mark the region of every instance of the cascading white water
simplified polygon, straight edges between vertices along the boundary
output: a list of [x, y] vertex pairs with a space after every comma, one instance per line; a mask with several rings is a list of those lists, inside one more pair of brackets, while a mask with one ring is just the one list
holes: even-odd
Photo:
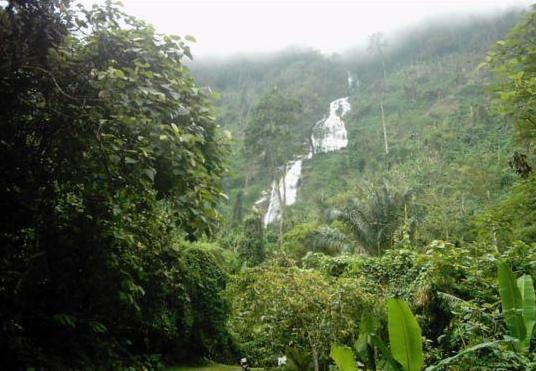
[[[311, 137], [312, 147], [310, 153], [305, 156], [300, 156], [286, 164], [284, 179], [280, 179], [279, 182], [273, 181], [270, 194], [268, 208], [263, 220], [264, 227], [281, 219], [281, 209], [280, 198], [276, 187], [279, 187], [281, 198], [285, 200], [285, 205], [290, 206], [296, 202], [297, 192], [299, 186], [303, 159], [310, 159], [315, 154], [336, 151], [344, 148], [348, 145], [347, 132], [342, 117], [350, 111], [351, 107], [347, 97], [331, 101], [329, 114], [327, 118], [318, 122], [313, 129], [313, 133]], [[260, 199], [257, 203], [261, 203], [264, 199]]]
[[279, 190], [280, 194], [278, 194], [275, 181], [273, 180], [268, 209], [263, 220], [265, 226], [279, 220], [281, 216], [281, 211], [280, 196], [285, 201], [285, 205], [290, 206], [296, 202], [297, 194], [301, 174], [302, 160], [298, 159], [295, 161], [287, 163], [284, 179], [279, 179]]
[[335, 151], [345, 148], [348, 144], [347, 133], [342, 117], [350, 111], [351, 107], [347, 97], [331, 101], [329, 115], [325, 120], [319, 121], [313, 128], [313, 132], [311, 138], [313, 154]]

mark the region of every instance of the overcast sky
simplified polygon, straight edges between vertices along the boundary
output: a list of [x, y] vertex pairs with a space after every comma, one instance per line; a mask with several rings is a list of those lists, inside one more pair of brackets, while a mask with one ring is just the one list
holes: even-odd
[[[380, 31], [390, 33], [428, 18], [448, 15], [454, 19], [462, 14], [478, 14], [502, 10], [514, 6], [528, 6], [532, 1], [522, 0], [485, 1], [481, 0], [422, 0], [418, 1], [386, 0], [345, 0], [292, 0], [288, 1], [278, 0], [126, 0], [122, 1], [128, 13], [149, 21], [161, 32], [182, 35], [194, 35], [198, 42], [193, 47], [193, 56], [216, 55], [224, 56], [244, 52], [265, 52], [279, 50], [290, 45], [309, 46], [326, 53], [339, 52], [362, 42], [372, 33]], [[80, 0], [83, 4], [102, 3], [105, 0]]]

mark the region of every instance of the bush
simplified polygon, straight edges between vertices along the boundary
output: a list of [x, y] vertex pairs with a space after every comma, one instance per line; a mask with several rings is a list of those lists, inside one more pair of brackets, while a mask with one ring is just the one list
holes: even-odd
[[48, 369], [118, 368], [143, 363], [156, 367], [162, 358], [197, 359], [206, 356], [226, 356], [232, 349], [223, 324], [229, 309], [219, 294], [225, 285], [225, 273], [205, 250], [184, 247], [183, 238], [193, 240], [213, 231], [218, 215], [214, 208], [222, 196], [219, 182], [223, 169], [224, 144], [216, 126], [207, 97], [198, 89], [181, 60], [191, 52], [181, 37], [158, 35], [151, 26], [124, 14], [111, 3], [75, 15], [64, 0], [10, 1], [0, 7], [1, 73], [0, 90], [0, 155], [2, 212], [0, 216], [0, 356], [6, 369], [25, 369], [29, 367]]
[[329, 349], [332, 342], [342, 343], [351, 341], [358, 328], [358, 320], [363, 312], [374, 313], [382, 307], [377, 305], [377, 298], [371, 293], [363, 290], [362, 281], [348, 278], [334, 279], [316, 272], [295, 267], [280, 267], [269, 265], [246, 270], [233, 278], [227, 292], [232, 302], [232, 314], [230, 322], [230, 330], [240, 341], [243, 353], [257, 366], [274, 366], [278, 356], [285, 354], [288, 347], [293, 347], [305, 350], [310, 353], [315, 361], [326, 365], [329, 361]]

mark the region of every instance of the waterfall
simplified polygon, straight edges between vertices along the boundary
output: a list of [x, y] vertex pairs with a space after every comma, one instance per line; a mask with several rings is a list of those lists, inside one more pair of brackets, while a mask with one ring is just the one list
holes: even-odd
[[348, 145], [347, 132], [342, 117], [350, 111], [351, 107], [347, 97], [331, 101], [329, 114], [327, 119], [319, 121], [313, 128], [313, 132], [311, 138], [313, 154], [330, 152], [339, 150], [344, 148]]
[[[290, 206], [296, 202], [298, 188], [300, 184], [302, 165], [303, 160], [312, 158], [314, 154], [330, 152], [346, 148], [348, 142], [345, 124], [342, 119], [350, 110], [351, 106], [348, 101], [348, 97], [344, 97], [331, 102], [328, 117], [315, 124], [311, 138], [312, 147], [310, 153], [305, 156], [299, 156], [286, 164], [283, 178], [272, 182], [268, 208], [263, 220], [264, 227], [281, 219], [281, 206], [278, 192], [278, 188], [286, 206]], [[266, 200], [263, 198], [256, 203], [261, 203]]]
[[[285, 201], [285, 206], [290, 206], [296, 202], [297, 194], [301, 173], [302, 163], [302, 159], [296, 159], [298, 160], [289, 162], [286, 166], [284, 178], [279, 180], [279, 191], [282, 197]], [[275, 180], [272, 183], [268, 209], [263, 220], [265, 226], [279, 220], [281, 216], [281, 206]]]

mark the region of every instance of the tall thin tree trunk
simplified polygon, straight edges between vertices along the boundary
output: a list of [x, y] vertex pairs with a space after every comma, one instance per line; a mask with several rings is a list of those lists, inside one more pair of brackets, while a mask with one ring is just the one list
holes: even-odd
[[383, 96], [385, 92], [386, 86], [386, 72], [384, 55], [382, 50], [380, 48], [380, 54], [382, 66], [383, 78], [381, 89], [380, 104], [381, 114], [383, 133], [384, 138], [385, 152], [387, 156], [389, 154], [389, 150], [387, 137], [387, 133], [385, 119], [385, 115], [383, 105]]
[[383, 131], [384, 142], [385, 148], [385, 152], [387, 156], [389, 153], [389, 149], [387, 137], [387, 132], [386, 127], [384, 110], [383, 105], [383, 97], [381, 97], [380, 100], [380, 106], [382, 123]]

